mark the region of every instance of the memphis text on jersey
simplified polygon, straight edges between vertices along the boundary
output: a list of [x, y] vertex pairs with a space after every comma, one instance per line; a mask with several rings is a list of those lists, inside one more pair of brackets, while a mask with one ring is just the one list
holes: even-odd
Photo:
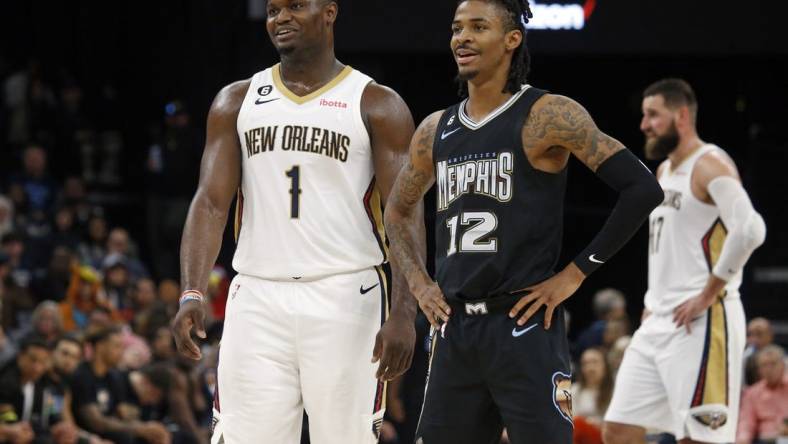
[[481, 153], [467, 155], [436, 162], [436, 177], [438, 196], [437, 203], [439, 211], [446, 210], [455, 200], [468, 193], [472, 192], [476, 194], [491, 197], [501, 202], [508, 202], [512, 197], [512, 175], [514, 162], [512, 152], [502, 152], [498, 153]]
[[247, 158], [262, 153], [278, 149], [285, 151], [301, 152], [318, 154], [333, 158], [342, 162], [346, 162], [348, 157], [348, 149], [351, 144], [351, 139], [346, 135], [322, 128], [306, 126], [287, 125], [282, 127], [273, 126], [254, 128], [245, 132], [244, 135]]

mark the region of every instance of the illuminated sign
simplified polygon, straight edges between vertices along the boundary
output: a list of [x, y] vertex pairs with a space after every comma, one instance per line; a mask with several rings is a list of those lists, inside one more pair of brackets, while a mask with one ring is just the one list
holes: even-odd
[[529, 20], [528, 28], [536, 30], [580, 30], [584, 28], [585, 24], [593, 12], [596, 6], [596, 0], [586, 0], [584, 4], [574, 3], [565, 4], [555, 3], [538, 3], [534, 0], [530, 1], [530, 7], [533, 14], [533, 18]]

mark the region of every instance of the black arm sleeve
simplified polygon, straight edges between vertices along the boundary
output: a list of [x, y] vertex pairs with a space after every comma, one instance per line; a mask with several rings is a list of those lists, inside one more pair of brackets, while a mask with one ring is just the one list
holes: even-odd
[[610, 258], [630, 239], [655, 207], [662, 203], [665, 194], [654, 176], [628, 149], [623, 149], [609, 158], [598, 167], [597, 174], [602, 180], [619, 193], [617, 203], [601, 230], [593, 240], [573, 261], [585, 275], [589, 275]]

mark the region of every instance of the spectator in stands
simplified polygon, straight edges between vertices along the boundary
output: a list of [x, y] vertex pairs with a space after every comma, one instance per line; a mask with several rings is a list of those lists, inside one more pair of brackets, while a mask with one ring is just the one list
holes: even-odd
[[31, 144], [24, 150], [23, 157], [24, 173], [11, 177], [11, 184], [19, 185], [24, 191], [28, 205], [28, 210], [35, 219], [45, 219], [50, 213], [56, 197], [57, 185], [47, 174], [47, 154], [43, 147], [37, 144]]
[[47, 342], [41, 338], [33, 337], [27, 337], [21, 344], [16, 359], [7, 364], [0, 372], [0, 405], [3, 411], [2, 415], [5, 422], [20, 422], [30, 424], [35, 435], [42, 435], [48, 432], [42, 421], [44, 405], [43, 392], [44, 387], [41, 380], [50, 365], [51, 352]]
[[82, 428], [119, 444], [134, 443], [137, 438], [156, 444], [167, 444], [171, 442], [169, 433], [162, 423], [154, 421], [141, 421], [133, 417], [139, 408], [128, 403], [125, 378], [117, 369], [123, 350], [121, 330], [113, 326], [96, 332], [87, 338], [93, 349], [93, 356], [89, 361], [81, 364], [76, 371], [72, 380], [73, 409], [77, 424]]
[[601, 349], [592, 347], [582, 353], [580, 363], [580, 370], [577, 381], [572, 387], [572, 399], [573, 413], [575, 417], [583, 417], [590, 423], [601, 426], [602, 419], [612, 396], [613, 381], [605, 355]]
[[617, 339], [609, 349], [607, 355], [607, 360], [610, 370], [612, 380], [615, 381], [616, 375], [623, 359], [624, 353], [631, 340], [631, 336], [623, 336]]
[[91, 314], [98, 309], [105, 309], [110, 319], [120, 319], [117, 314], [100, 296], [101, 285], [97, 272], [89, 267], [82, 266], [74, 268], [70, 285], [64, 301], [60, 303], [60, 307], [65, 331], [73, 331], [79, 329], [85, 329], [89, 323]]
[[8, 233], [12, 232], [14, 228], [14, 209], [13, 202], [7, 197], [3, 195], [0, 195], [0, 238], [1, 238]]
[[773, 442], [777, 437], [788, 436], [786, 425], [788, 421], [788, 376], [785, 363], [785, 352], [779, 345], [766, 345], [755, 355], [761, 380], [752, 386], [745, 389], [742, 400], [737, 433], [736, 444], [750, 444], [758, 441]]
[[[2, 327], [0, 327], [0, 368], [2, 368], [16, 356], [17, 352], [16, 344], [8, 337]], [[0, 422], [2, 422], [1, 418]]]
[[21, 184], [12, 182], [8, 185], [7, 196], [11, 201], [14, 209], [13, 220], [13, 224], [15, 228], [15, 231], [22, 231], [27, 226], [28, 216], [28, 209], [29, 207], [25, 191]]
[[118, 254], [124, 257], [132, 281], [145, 277], [149, 277], [148, 271], [144, 264], [137, 258], [136, 247], [131, 239], [127, 230], [123, 228], [116, 227], [109, 232], [107, 243], [107, 255]]
[[74, 214], [72, 209], [63, 205], [56, 210], [54, 220], [54, 228], [49, 241], [51, 248], [65, 247], [70, 250], [75, 251], [79, 248], [80, 238], [74, 224]]
[[747, 346], [744, 353], [745, 379], [745, 384], [749, 386], [756, 383], [759, 379], [757, 362], [756, 357], [758, 351], [773, 343], [774, 335], [770, 321], [762, 317], [758, 317], [751, 320], [747, 326]]
[[626, 306], [626, 300], [624, 295], [621, 291], [611, 288], [606, 288], [596, 292], [593, 299], [593, 310], [596, 317], [596, 321], [578, 335], [576, 343], [576, 356], [580, 356], [588, 348], [602, 346], [604, 343], [604, 337], [608, 322], [612, 320], [623, 320], [627, 319]]
[[29, 322], [25, 322], [20, 329], [13, 333], [12, 337], [19, 342], [24, 338], [32, 335], [50, 343], [56, 340], [63, 332], [63, 324], [61, 314], [57, 303], [50, 301], [43, 301], [34, 309], [30, 317]]
[[74, 336], [61, 336], [55, 343], [52, 353], [52, 364], [42, 380], [45, 403], [47, 407], [41, 420], [44, 425], [53, 425], [48, 432], [56, 443], [68, 443], [75, 442], [78, 438], [82, 443], [93, 444], [102, 444], [107, 443], [99, 437], [77, 427], [74, 421], [71, 409], [71, 398], [70, 379], [82, 359], [82, 343]]
[[14, 232], [4, 235], [0, 241], [0, 252], [4, 252], [7, 257], [7, 263], [10, 268], [10, 275], [14, 280], [16, 285], [22, 287], [27, 288], [32, 278], [32, 268], [25, 254], [25, 248], [24, 237], [19, 232]]
[[156, 288], [155, 283], [150, 279], [144, 278], [137, 281], [134, 288], [132, 299], [134, 310], [134, 317], [132, 323], [134, 331], [141, 336], [148, 338], [153, 337], [155, 331], [160, 327], [168, 327], [170, 319], [163, 303], [157, 299]]
[[74, 216], [75, 228], [80, 231], [87, 230], [89, 219], [95, 215], [103, 215], [103, 210], [90, 204], [88, 200], [87, 191], [83, 180], [78, 177], [72, 176], [65, 179], [64, 185], [60, 199], [60, 205], [68, 208], [73, 212]]
[[132, 316], [131, 289], [132, 282], [128, 268], [127, 258], [119, 253], [114, 253], [107, 255], [102, 264], [104, 277], [103, 282], [103, 297], [109, 305], [119, 312], [124, 320], [131, 320]]
[[11, 264], [9, 256], [0, 250], [0, 326], [5, 332], [9, 333], [20, 328], [28, 320], [33, 307], [32, 299], [26, 289], [19, 286], [13, 278], [11, 274]]
[[36, 275], [31, 285], [31, 290], [34, 300], [39, 303], [45, 300], [50, 300], [56, 302], [61, 302], [65, 299], [72, 277], [72, 270], [78, 268], [78, 261], [73, 252], [74, 251], [62, 246], [54, 248], [48, 267]]
[[606, 351], [611, 349], [617, 340], [622, 337], [627, 336], [631, 333], [630, 331], [628, 319], [624, 318], [622, 319], [611, 319], [606, 322], [603, 338], [602, 347]]
[[88, 220], [87, 238], [80, 244], [79, 253], [82, 263], [90, 266], [96, 269], [100, 269], [103, 261], [106, 255], [106, 242], [108, 234], [107, 229], [107, 220], [102, 216], [98, 215], [94, 215]]
[[207, 443], [207, 435], [200, 430], [196, 422], [190, 407], [186, 391], [188, 385], [179, 376], [170, 365], [160, 363], [149, 365], [137, 371], [130, 372], [128, 378], [132, 391], [132, 396], [140, 407], [140, 419], [144, 421], [157, 421], [167, 424], [173, 434], [173, 443]]

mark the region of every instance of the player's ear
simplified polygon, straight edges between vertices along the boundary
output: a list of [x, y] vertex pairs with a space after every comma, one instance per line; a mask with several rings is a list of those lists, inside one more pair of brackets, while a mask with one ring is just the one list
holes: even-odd
[[338, 12], [338, 4], [334, 1], [328, 1], [323, 9], [324, 16], [328, 24], [333, 24], [336, 20]]
[[505, 46], [507, 51], [513, 51], [520, 46], [523, 42], [523, 35], [521, 31], [516, 29], [506, 33], [505, 38]]
[[688, 106], [686, 105], [682, 105], [678, 107], [676, 114], [677, 118], [677, 122], [680, 126], [685, 127], [691, 125], [692, 121], [692, 116]]

